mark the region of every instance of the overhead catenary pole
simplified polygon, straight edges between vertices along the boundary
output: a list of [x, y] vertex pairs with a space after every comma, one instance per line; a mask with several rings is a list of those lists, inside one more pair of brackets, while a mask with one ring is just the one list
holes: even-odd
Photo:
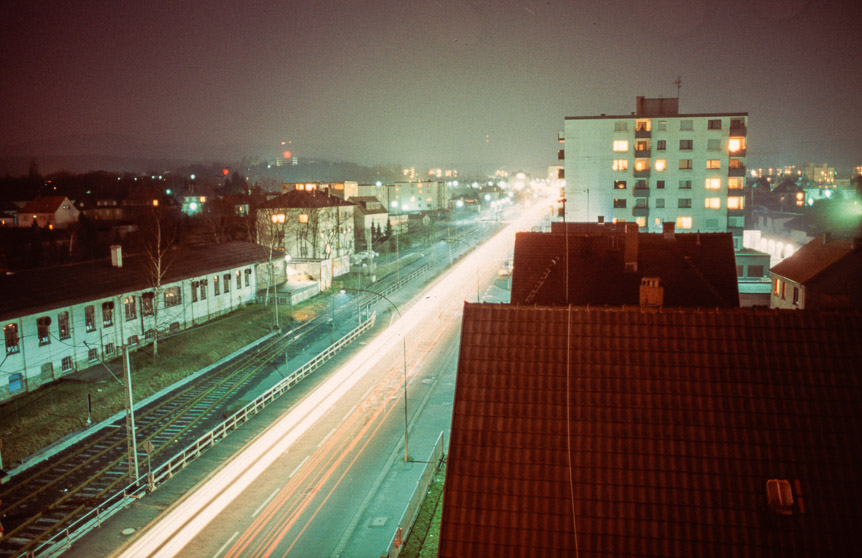
[[131, 483], [136, 482], [139, 476], [135, 430], [134, 416], [133, 397], [128, 346], [123, 345], [123, 363], [126, 382], [125, 384], [126, 400], [126, 418], [127, 440], [127, 449], [129, 456], [129, 474]]

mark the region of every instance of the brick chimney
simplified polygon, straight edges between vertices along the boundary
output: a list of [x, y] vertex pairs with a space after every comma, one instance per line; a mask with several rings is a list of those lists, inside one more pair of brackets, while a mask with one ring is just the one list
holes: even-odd
[[663, 239], [667, 241], [675, 240], [675, 224], [672, 220], [671, 222], [662, 222], [663, 235]]
[[111, 260], [112, 267], [123, 268], [122, 257], [122, 245], [111, 245], [110, 248]]
[[625, 223], [625, 242], [624, 249], [625, 271], [630, 272], [636, 272], [638, 267], [639, 239], [638, 223]]
[[642, 277], [639, 289], [639, 303], [641, 307], [659, 307], [663, 306], [663, 288], [660, 277]]

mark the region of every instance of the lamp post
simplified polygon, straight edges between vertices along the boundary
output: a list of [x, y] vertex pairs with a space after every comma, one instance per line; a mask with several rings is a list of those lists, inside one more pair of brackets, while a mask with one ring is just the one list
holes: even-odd
[[[404, 448], [404, 461], [409, 463], [408, 442], [408, 418], [407, 395], [407, 377], [406, 344], [406, 339], [402, 332], [402, 360], [403, 382], [404, 406], [404, 435], [405, 439]], [[342, 288], [338, 293], [345, 294], [349, 291], [372, 294], [384, 300], [389, 303], [401, 319], [402, 316], [398, 308], [389, 298], [382, 294], [375, 291], [364, 289], [356, 289]]]

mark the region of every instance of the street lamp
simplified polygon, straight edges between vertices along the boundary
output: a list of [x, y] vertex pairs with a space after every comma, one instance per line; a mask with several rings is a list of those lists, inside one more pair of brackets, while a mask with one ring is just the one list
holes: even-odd
[[[404, 405], [404, 435], [405, 439], [404, 448], [404, 461], [409, 463], [408, 442], [408, 418], [407, 395], [407, 371], [406, 348], [406, 339], [402, 331], [402, 359], [403, 381]], [[401, 319], [402, 316], [398, 308], [389, 298], [382, 294], [371, 290], [363, 289], [341, 288], [338, 294], [346, 294], [348, 291], [373, 294], [389, 303]]]

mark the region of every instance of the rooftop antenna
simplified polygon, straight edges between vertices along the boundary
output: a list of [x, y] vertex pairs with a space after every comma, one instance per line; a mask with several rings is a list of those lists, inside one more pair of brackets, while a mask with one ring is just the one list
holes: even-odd
[[680, 76], [678, 75], [676, 79], [673, 83], [677, 88], [677, 99], [679, 99], [679, 94], [682, 82]]

